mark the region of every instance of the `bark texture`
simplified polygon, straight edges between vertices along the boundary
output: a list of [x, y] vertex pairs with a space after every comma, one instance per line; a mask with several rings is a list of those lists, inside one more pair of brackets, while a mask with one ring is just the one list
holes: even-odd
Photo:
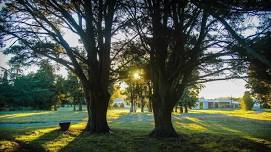
[[91, 91], [91, 95], [90, 93], [87, 93], [86, 97], [88, 114], [88, 121], [87, 125], [86, 130], [90, 131], [90, 133], [107, 133], [111, 130], [110, 129], [107, 122], [107, 111], [109, 100], [109, 94], [107, 93], [101, 93], [104, 91], [98, 91], [101, 89], [97, 89], [97, 91]]
[[156, 101], [153, 102], [153, 110], [155, 123], [155, 127], [153, 131], [150, 134], [151, 137], [160, 138], [174, 137], [178, 137], [178, 136], [172, 124], [171, 115], [173, 107], [164, 105], [164, 103], [160, 102], [156, 102], [160, 100], [159, 98], [156, 98]]

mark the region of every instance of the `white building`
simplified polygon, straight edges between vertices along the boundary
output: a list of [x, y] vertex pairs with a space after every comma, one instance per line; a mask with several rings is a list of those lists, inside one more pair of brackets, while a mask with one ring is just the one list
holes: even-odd
[[115, 106], [119, 107], [124, 106], [124, 108], [128, 108], [131, 106], [127, 105], [127, 104], [124, 100], [123, 98], [115, 98], [113, 101], [113, 106]]
[[236, 101], [228, 99], [208, 99], [200, 98], [193, 108], [194, 109], [219, 109], [236, 108], [240, 108], [240, 103]]
[[253, 102], [254, 102], [252, 110], [253, 108], [253, 110], [257, 110], [261, 109], [261, 105], [260, 105], [259, 101], [254, 99]]

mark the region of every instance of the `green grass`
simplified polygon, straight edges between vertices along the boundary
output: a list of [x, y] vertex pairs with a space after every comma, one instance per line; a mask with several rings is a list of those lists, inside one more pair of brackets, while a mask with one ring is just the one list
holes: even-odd
[[56, 111], [14, 111], [4, 112], [0, 112], [0, 123], [6, 122], [13, 123], [22, 123], [41, 122], [46, 122], [50, 121], [52, 122], [56, 121], [75, 120], [81, 121], [85, 119], [87, 119], [87, 111], [81, 111], [83, 112], [75, 111], [74, 113], [72, 108], [60, 108], [60, 110]]
[[[61, 109], [60, 111], [52, 112], [44, 111], [12, 112], [4, 112], [0, 113], [0, 151], [92, 151], [100, 152], [107, 151], [124, 151], [131, 152], [142, 151], [146, 152], [157, 151], [247, 151], [271, 151], [271, 111], [261, 112], [250, 111], [246, 112], [238, 110], [193, 110], [188, 114], [179, 115], [174, 113], [173, 118], [174, 126], [180, 135], [180, 139], [154, 139], [147, 136], [154, 126], [152, 119], [152, 114], [148, 113], [143, 113], [129, 114], [127, 110], [109, 110], [108, 115], [109, 123], [112, 129], [112, 134], [92, 135], [84, 131], [85, 123], [87, 115], [86, 111], [80, 112], [73, 112], [72, 109]], [[65, 120], [79, 120], [72, 125], [69, 131], [65, 132], [59, 131], [56, 125], [25, 127], [1, 127], [1, 122], [5, 123], [9, 122], [14, 123], [27, 123]], [[138, 118], [136, 122], [129, 118]], [[128, 119], [117, 119], [125, 117]]]

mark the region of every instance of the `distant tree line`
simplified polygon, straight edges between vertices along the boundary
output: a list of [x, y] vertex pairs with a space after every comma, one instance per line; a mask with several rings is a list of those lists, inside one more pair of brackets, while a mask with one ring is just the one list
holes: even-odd
[[12, 74], [8, 69], [3, 69], [3, 75], [0, 80], [0, 108], [3, 109], [18, 110], [23, 107], [26, 107], [34, 109], [51, 110], [51, 109], [56, 110], [60, 105], [67, 104], [79, 104], [79, 110], [82, 110], [82, 104], [83, 100], [82, 96], [82, 89], [80, 90], [81, 86], [76, 76], [75, 76], [70, 73], [66, 79], [59, 75], [54, 74], [54, 69], [52, 65], [51, 66], [47, 59], [40, 62], [40, 66], [36, 73], [22, 74]]

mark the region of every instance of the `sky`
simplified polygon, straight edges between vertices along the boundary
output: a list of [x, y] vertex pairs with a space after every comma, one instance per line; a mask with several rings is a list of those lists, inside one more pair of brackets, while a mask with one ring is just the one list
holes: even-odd
[[231, 79], [233, 80], [228, 80], [209, 82], [205, 83], [205, 88], [203, 88], [200, 92], [199, 97], [203, 97], [209, 99], [217, 98], [222, 97], [239, 97], [243, 95], [246, 90], [245, 86], [246, 84], [246, 82], [244, 80], [240, 79]]

